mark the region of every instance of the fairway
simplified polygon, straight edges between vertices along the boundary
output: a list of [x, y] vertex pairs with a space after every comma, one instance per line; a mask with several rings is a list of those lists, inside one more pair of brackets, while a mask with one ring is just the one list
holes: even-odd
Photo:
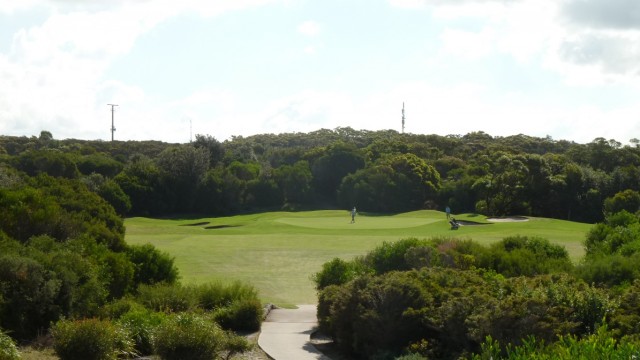
[[249, 282], [257, 288], [264, 302], [270, 302], [283, 306], [317, 302], [315, 291], [310, 276], [321, 269], [322, 264], [336, 257], [351, 259], [356, 256], [363, 255], [384, 241], [395, 241], [409, 237], [426, 238], [442, 236], [473, 240], [486, 245], [512, 235], [539, 236], [566, 247], [572, 259], [577, 260], [583, 255], [582, 242], [591, 225], [551, 219], [531, 218], [525, 222], [513, 222], [489, 223], [485, 217], [477, 215], [459, 215], [457, 219], [473, 222], [477, 225], [462, 225], [459, 230], [451, 230], [443, 212], [433, 211], [419, 211], [387, 216], [383, 215], [359, 214], [353, 225], [348, 211], [324, 210], [304, 212], [275, 212], [215, 218], [187, 219], [165, 219], [131, 218], [126, 220], [126, 241], [131, 244], [150, 243], [174, 256], [183, 283], [201, 283], [211, 281], [227, 282], [237, 280]]

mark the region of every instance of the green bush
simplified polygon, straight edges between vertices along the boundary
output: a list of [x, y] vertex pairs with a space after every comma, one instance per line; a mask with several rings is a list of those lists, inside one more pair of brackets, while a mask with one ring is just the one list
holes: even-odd
[[346, 261], [339, 258], [335, 258], [332, 260], [323, 264], [321, 271], [313, 275], [312, 278], [316, 285], [316, 289], [319, 291], [330, 285], [341, 285], [353, 279], [357, 274], [354, 261]]
[[258, 299], [258, 294], [256, 290], [253, 286], [237, 281], [229, 285], [224, 285], [220, 283], [209, 283], [198, 286], [193, 290], [195, 291], [199, 307], [205, 310], [212, 310], [228, 306], [239, 300]]
[[411, 266], [406, 261], [405, 255], [409, 249], [419, 246], [423, 246], [427, 244], [425, 240], [419, 240], [415, 238], [410, 238], [392, 242], [385, 242], [368, 253], [364, 259], [365, 263], [371, 267], [375, 272], [377, 274], [382, 274], [391, 271], [411, 270]]
[[510, 344], [503, 344], [488, 337], [482, 345], [482, 350], [469, 358], [473, 360], [562, 360], [585, 359], [607, 359], [618, 360], [637, 359], [640, 355], [640, 343], [623, 340], [616, 340], [606, 326], [601, 326], [592, 334], [581, 338], [573, 335], [560, 336], [559, 340], [551, 343], [546, 343], [535, 338], [528, 338], [522, 345], [514, 346]]
[[0, 360], [18, 360], [21, 358], [16, 346], [11, 337], [10, 337], [0, 330]]
[[174, 264], [174, 258], [168, 254], [159, 250], [149, 243], [144, 245], [132, 245], [127, 248], [127, 253], [131, 261], [135, 265], [134, 278], [134, 283], [137, 284], [175, 283], [179, 277], [177, 268]]
[[224, 349], [225, 333], [214, 322], [207, 318], [190, 313], [182, 313], [172, 315], [163, 323], [158, 327], [153, 338], [155, 353], [160, 356], [162, 360], [182, 360], [186, 359], [195, 360], [208, 360], [215, 359], [218, 353]]
[[101, 307], [99, 314], [101, 318], [105, 318], [113, 320], [118, 319], [127, 313], [135, 311], [145, 310], [145, 307], [141, 304], [130, 298], [122, 298], [113, 301]]
[[117, 321], [117, 323], [127, 330], [134, 342], [135, 352], [140, 355], [149, 355], [153, 354], [152, 336], [155, 330], [165, 321], [167, 316], [163, 313], [148, 311], [150, 310], [133, 310], [121, 316]]
[[133, 355], [133, 343], [125, 329], [117, 326], [107, 320], [87, 319], [74, 321], [66, 320], [62, 320], [55, 324], [52, 329], [52, 333], [54, 341], [54, 350], [61, 360], [108, 360], [115, 359], [121, 355]]
[[155, 285], [141, 285], [138, 290], [137, 300], [146, 307], [155, 311], [168, 312], [166, 313], [187, 311], [195, 308], [197, 304], [196, 293], [193, 287], [182, 286], [182, 285], [157, 284]]
[[640, 276], [640, 256], [636, 255], [631, 257], [628, 257], [618, 254], [609, 255], [591, 256], [576, 268], [576, 272], [578, 276], [588, 283], [596, 284], [600, 286], [606, 286], [610, 287], [627, 284], [631, 284], [634, 280]]
[[535, 237], [517, 236], [505, 238], [501, 241], [492, 245], [489, 250], [479, 257], [478, 266], [488, 269], [491, 269], [506, 276], [532, 276], [551, 273], [562, 272], [567, 272], [571, 270], [573, 266], [569, 258], [568, 253], [564, 247], [550, 243], [547, 239]]
[[263, 310], [260, 302], [256, 299], [241, 299], [228, 306], [229, 307], [219, 309], [215, 314], [215, 320], [225, 329], [237, 331], [259, 331], [263, 315]]
[[62, 283], [53, 272], [49, 271], [39, 262], [33, 259], [16, 255], [1, 255], [0, 260], [0, 327], [10, 331], [17, 339], [27, 339], [33, 337], [39, 332], [47, 329], [50, 321], [55, 321], [59, 318], [61, 310], [57, 302]]

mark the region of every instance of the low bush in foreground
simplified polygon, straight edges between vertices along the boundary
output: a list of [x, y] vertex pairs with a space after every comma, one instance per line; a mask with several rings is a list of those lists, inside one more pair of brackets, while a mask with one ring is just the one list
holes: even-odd
[[173, 314], [162, 324], [157, 328], [154, 338], [154, 352], [164, 360], [212, 360], [222, 358], [226, 358], [229, 352], [239, 352], [247, 350], [249, 346], [243, 338], [227, 333], [207, 317], [190, 313]]
[[605, 326], [601, 326], [596, 332], [586, 337], [580, 338], [572, 335], [560, 337], [558, 341], [548, 344], [531, 337], [520, 346], [503, 346], [489, 336], [483, 344], [481, 352], [471, 357], [472, 360], [561, 360], [588, 359], [600, 359], [623, 360], [640, 358], [640, 343], [616, 340]]
[[263, 315], [263, 309], [260, 302], [256, 299], [245, 299], [234, 302], [229, 306], [221, 309], [215, 313], [215, 319], [223, 328], [236, 331], [258, 331], [260, 328], [261, 322]]
[[16, 346], [12, 339], [7, 335], [0, 330], [0, 360], [19, 360], [20, 356]]
[[113, 324], [107, 320], [89, 319], [72, 321], [68, 320], [62, 320], [55, 324], [52, 329], [52, 333], [54, 341], [54, 350], [61, 360], [108, 360], [115, 359], [121, 355], [131, 355], [133, 350], [133, 344], [127, 332], [122, 328]]
[[131, 337], [134, 343], [135, 352], [139, 355], [149, 355], [153, 354], [153, 349], [152, 340], [155, 330], [165, 321], [167, 316], [163, 313], [159, 312], [153, 312], [144, 308], [143, 310], [133, 310], [122, 315], [117, 321], [117, 323], [127, 330]]

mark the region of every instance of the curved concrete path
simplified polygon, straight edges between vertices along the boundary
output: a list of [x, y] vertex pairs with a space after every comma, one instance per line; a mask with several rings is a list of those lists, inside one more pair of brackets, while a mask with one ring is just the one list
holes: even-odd
[[310, 335], [317, 328], [316, 305], [298, 305], [298, 309], [272, 309], [263, 323], [257, 344], [272, 358], [276, 360], [332, 360], [318, 351], [310, 342]]

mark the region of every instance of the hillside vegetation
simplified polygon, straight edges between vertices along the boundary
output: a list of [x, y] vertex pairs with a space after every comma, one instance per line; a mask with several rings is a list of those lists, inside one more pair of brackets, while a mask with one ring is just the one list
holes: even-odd
[[[198, 135], [192, 144], [168, 144], [160, 142], [57, 140], [48, 130], [35, 137], [0, 136], [0, 343], [10, 359], [16, 359], [15, 345], [49, 340], [60, 359], [105, 359], [155, 354], [163, 358], [226, 358], [249, 347], [234, 331], [255, 331], [260, 327], [261, 300], [288, 304], [319, 301], [321, 324], [343, 350], [360, 358], [453, 358], [463, 356], [527, 358], [536, 352], [554, 358], [557, 351], [577, 351], [590, 359], [589, 348], [608, 358], [638, 356], [638, 281], [640, 274], [640, 141], [631, 138], [629, 146], [600, 137], [587, 144], [527, 136], [493, 137], [482, 132], [444, 136], [337, 128], [304, 134], [265, 134], [219, 142], [211, 135]], [[530, 218], [527, 222], [488, 224], [487, 217], [517, 216]], [[465, 224], [451, 231], [442, 211], [447, 207]], [[348, 210], [355, 207], [359, 213], [352, 225]]]

